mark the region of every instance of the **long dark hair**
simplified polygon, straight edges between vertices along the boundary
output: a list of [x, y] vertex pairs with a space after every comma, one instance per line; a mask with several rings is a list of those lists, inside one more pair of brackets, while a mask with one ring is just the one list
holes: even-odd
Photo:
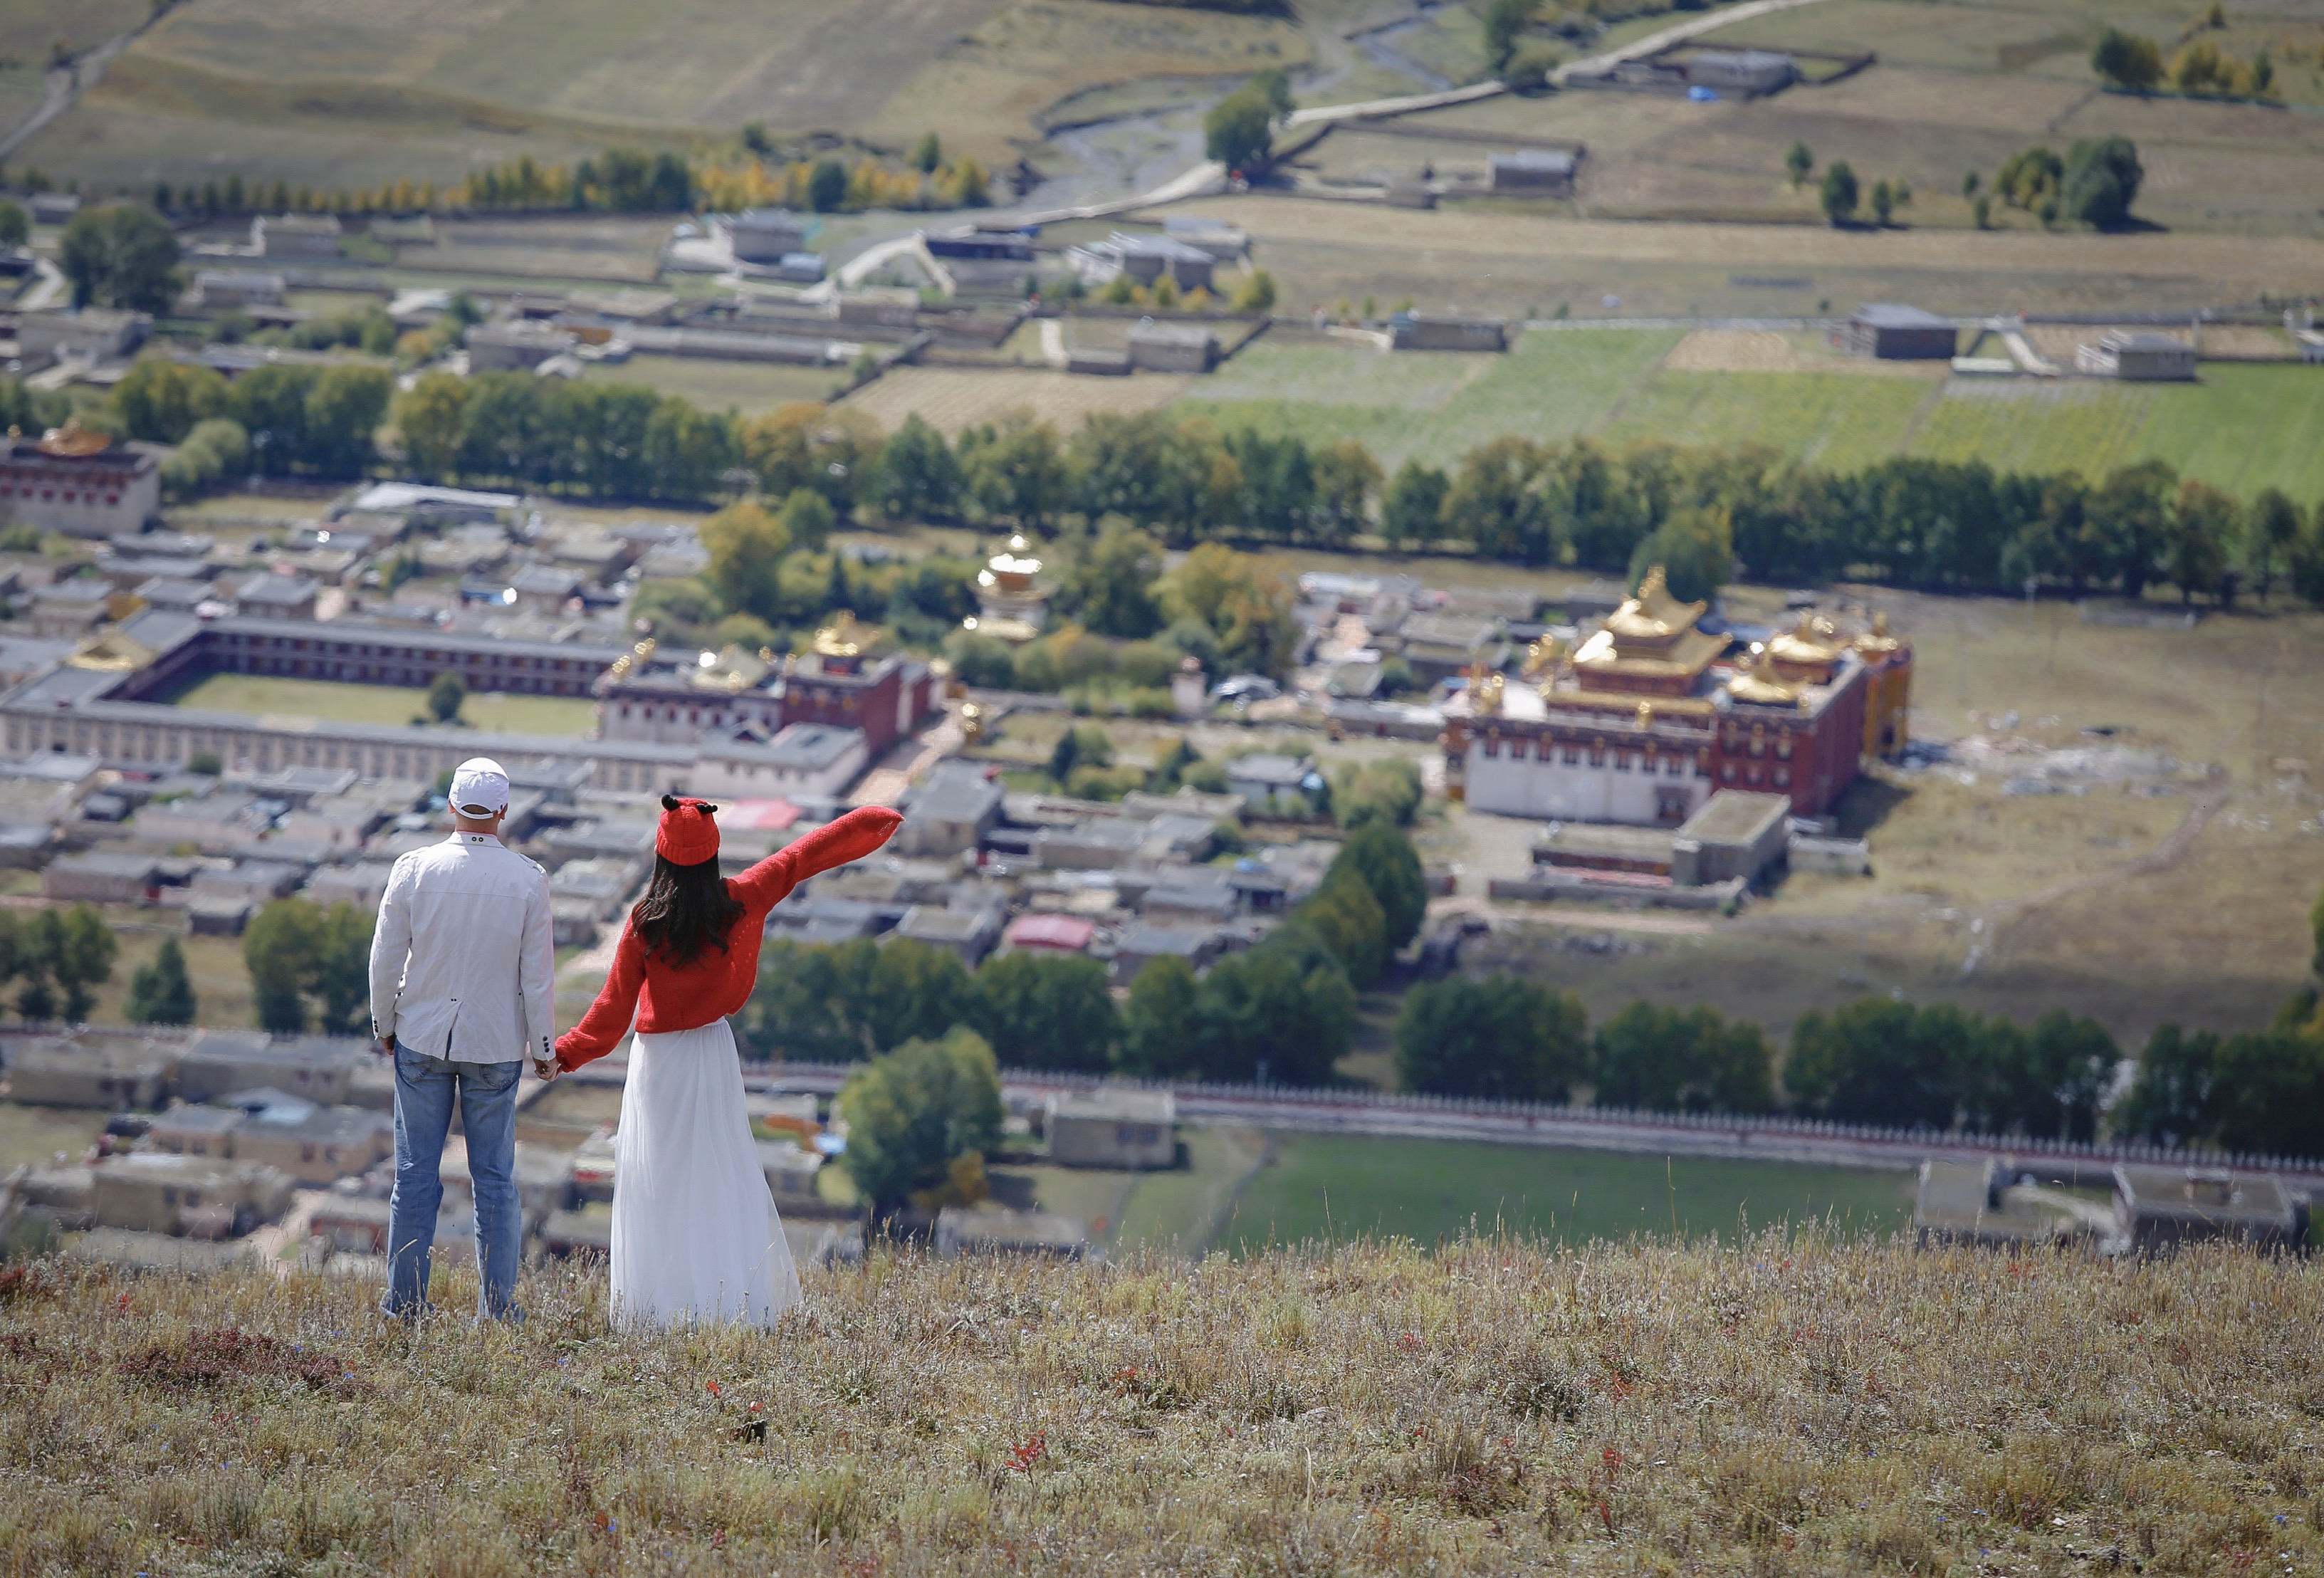
[[683, 969], [694, 964], [713, 946], [725, 953], [728, 935], [746, 908], [733, 896], [715, 857], [692, 865], [677, 864], [658, 854], [646, 892], [632, 909], [631, 924], [650, 954], [659, 955], [669, 967]]

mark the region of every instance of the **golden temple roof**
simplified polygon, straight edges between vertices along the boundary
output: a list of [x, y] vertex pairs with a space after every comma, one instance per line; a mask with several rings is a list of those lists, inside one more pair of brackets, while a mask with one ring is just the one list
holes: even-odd
[[716, 655], [702, 654], [711, 660], [698, 663], [687, 679], [696, 688], [719, 689], [735, 693], [756, 686], [765, 679], [773, 667], [772, 651], [752, 651], [732, 642]]
[[68, 419], [63, 426], [48, 429], [35, 446], [40, 453], [58, 457], [78, 458], [96, 456], [113, 447], [114, 440], [108, 435], [82, 427], [77, 419]]
[[1708, 603], [1681, 603], [1668, 592], [1665, 567], [1656, 565], [1650, 567], [1634, 595], [1624, 602], [1607, 620], [1605, 626], [1618, 644], [1669, 644], [1692, 631]]
[[1775, 669], [1771, 653], [1766, 647], [1755, 643], [1750, 665], [1728, 682], [1728, 692], [1736, 701], [1771, 706], [1797, 706], [1800, 687], [1785, 681]]
[[1874, 616], [1870, 631], [1857, 637], [1854, 643], [1857, 651], [1867, 656], [1884, 656], [1895, 654], [1903, 649], [1904, 642], [1891, 633], [1886, 614], [1878, 612]]
[[1572, 655], [1573, 668], [1586, 674], [1650, 678], [1690, 678], [1702, 673], [1726, 647], [1726, 639], [1690, 628], [1663, 650], [1625, 651], [1619, 639], [1607, 629], [1591, 635]]
[[1768, 644], [1769, 653], [1776, 661], [1812, 667], [1827, 667], [1836, 662], [1844, 650], [1836, 627], [1828, 620], [1803, 610], [1794, 630], [1776, 635]]
[[66, 661], [66, 667], [101, 672], [130, 672], [143, 669], [154, 660], [157, 652], [117, 631], [85, 641]]
[[842, 610], [833, 623], [818, 632], [811, 646], [816, 655], [826, 658], [849, 659], [859, 657], [873, 644], [879, 633], [876, 628], [859, 624], [851, 611]]

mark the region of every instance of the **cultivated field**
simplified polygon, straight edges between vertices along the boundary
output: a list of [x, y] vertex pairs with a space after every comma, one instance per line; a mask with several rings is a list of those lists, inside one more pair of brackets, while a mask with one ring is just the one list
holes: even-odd
[[967, 427], [995, 422], [1020, 410], [1070, 434], [1093, 414], [1129, 414], [1157, 409], [1182, 396], [1194, 382], [1190, 376], [1141, 373], [1124, 377], [1076, 375], [1044, 369], [976, 369], [913, 366], [898, 368], [852, 393], [842, 404], [866, 412], [891, 430], [916, 413], [950, 437]]
[[[1947, 312], [2162, 310], [2301, 296], [2312, 288], [2311, 243], [2287, 234], [2242, 236], [2181, 231], [2125, 234], [1932, 228], [1837, 231], [1821, 224], [1726, 223], [1684, 219], [1650, 225], [1562, 217], [1553, 208], [1486, 198], [1425, 211], [1265, 195], [1206, 199], [1203, 209], [1248, 227], [1256, 238], [1255, 258], [1277, 276], [1285, 311], [1373, 294], [1383, 305], [1410, 299], [1425, 306], [1546, 316], [1563, 304], [1577, 315], [1799, 315], [1873, 300], [1904, 300]], [[1574, 95], [1585, 106], [1625, 102], [1623, 95]], [[1768, 179], [1780, 183], [1780, 160], [1782, 141]]]
[[733, 410], [750, 416], [788, 403], [826, 401], [847, 383], [845, 370], [836, 367], [729, 362], [691, 357], [634, 355], [625, 363], [595, 363], [587, 365], [584, 381], [645, 384], [663, 393], [681, 396], [706, 411]]
[[83, 1111], [30, 1106], [0, 1102], [0, 1174], [23, 1165], [49, 1165], [58, 1151], [76, 1159], [103, 1130], [105, 1114]]
[[[427, 711], [425, 689], [223, 673], [208, 675], [166, 698], [171, 705], [199, 709], [401, 726]], [[530, 696], [497, 692], [472, 692], [466, 700], [461, 717], [475, 730], [564, 736], [585, 735], [594, 725], [593, 704], [583, 698]]]
[[[1954, 378], [1937, 364], [1876, 364], [1839, 357], [1818, 337], [1756, 331], [1591, 328], [1534, 331], [1504, 357], [1377, 351], [1305, 337], [1266, 337], [1188, 390], [1180, 410], [1323, 440], [1361, 438], [1391, 466], [1410, 454], [1443, 464], [1503, 431], [1549, 440], [1590, 433], [1614, 443], [1646, 438], [1702, 444], [1759, 443], [1837, 471], [1855, 470], [1892, 454], [1985, 460], [1999, 470], [2080, 470], [2089, 476], [2153, 456], [2245, 496], [2273, 484], [2306, 499], [2324, 493], [2324, 374], [2298, 365], [2206, 363], [2195, 385], [2119, 385], [2099, 381]], [[2046, 331], [2074, 344], [2100, 331]]]
[[475, 1328], [472, 1282], [445, 1277], [446, 1315], [411, 1331], [381, 1324], [370, 1286], [291, 1271], [122, 1280], [46, 1263], [13, 1289], [0, 1376], [0, 1457], [11, 1477], [0, 1554], [17, 1571], [297, 1570], [321, 1564], [476, 1575], [625, 1567], [712, 1574], [1251, 1570], [1374, 1573], [1641, 1571], [2298, 1573], [2324, 1559], [2315, 1510], [2319, 1266], [2206, 1249], [2146, 1263], [1789, 1241], [1766, 1235], [1738, 1244], [1552, 1250], [1519, 1240], [1477, 1240], [1435, 1255], [1372, 1245], [1250, 1260], [1081, 1266], [876, 1252], [861, 1269], [808, 1275], [807, 1305], [773, 1332], [613, 1333], [602, 1270], [560, 1267], [527, 1279], [524, 1324]]

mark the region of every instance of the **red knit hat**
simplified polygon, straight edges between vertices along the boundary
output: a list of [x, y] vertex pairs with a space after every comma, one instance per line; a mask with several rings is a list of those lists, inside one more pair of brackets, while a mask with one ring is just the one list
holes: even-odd
[[714, 817], [717, 806], [702, 800], [666, 795], [662, 798], [663, 812], [659, 823], [655, 844], [657, 854], [674, 864], [690, 866], [714, 860], [719, 852], [720, 836]]

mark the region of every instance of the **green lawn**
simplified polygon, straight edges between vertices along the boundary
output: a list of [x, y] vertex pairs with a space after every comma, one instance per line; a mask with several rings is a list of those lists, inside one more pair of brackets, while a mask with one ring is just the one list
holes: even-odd
[[1548, 332], [1526, 335], [1508, 355], [1487, 357], [1450, 353], [1385, 353], [1363, 347], [1259, 341], [1211, 378], [1200, 381], [1176, 409], [1209, 417], [1222, 426], [1248, 425], [1299, 434], [1312, 442], [1359, 438], [1391, 469], [1410, 455], [1443, 464], [1490, 437], [1510, 432], [1548, 441], [1595, 430], [1682, 337], [1676, 331], [1628, 330], [1614, 332]]
[[1603, 432], [1615, 443], [1647, 438], [1724, 447], [1761, 444], [1837, 471], [1854, 471], [1895, 452], [1915, 412], [1932, 393], [1929, 381], [1821, 374], [1660, 371], [1654, 375]]
[[1245, 1250], [1324, 1237], [1403, 1236], [1427, 1244], [1470, 1231], [1510, 1230], [1564, 1243], [1645, 1234], [1734, 1235], [1747, 1222], [1749, 1229], [1829, 1215], [1845, 1231], [1894, 1231], [1910, 1224], [1910, 1177], [1900, 1173], [1456, 1142], [1277, 1133], [1272, 1159], [1251, 1177], [1217, 1241], [1220, 1247]]
[[733, 410], [748, 417], [788, 403], [826, 401], [848, 382], [845, 371], [837, 367], [732, 362], [665, 355], [634, 355], [622, 364], [597, 363], [587, 365], [585, 382], [642, 383], [666, 394], [678, 395], [706, 411]]
[[1551, 440], [1591, 433], [1617, 444], [1649, 438], [1706, 445], [1760, 444], [1841, 473], [1902, 453], [1957, 460], [1983, 459], [2001, 472], [2078, 470], [2091, 476], [2152, 457], [2246, 497], [2272, 484], [2302, 499], [2324, 494], [2324, 372], [2295, 365], [2205, 364], [2200, 383], [2181, 385], [2117, 385], [2085, 381], [1887, 378], [1840, 372], [1710, 372], [1663, 369], [1657, 365], [1680, 337], [1673, 330], [1603, 329], [1531, 332], [1506, 356], [1383, 353], [1352, 346], [1259, 341], [1173, 408], [1229, 427], [1249, 425], [1321, 442], [1359, 438], [1391, 469], [1410, 455], [1443, 465], [1503, 432]]
[[[378, 724], [402, 724], [425, 713], [426, 691], [417, 688], [232, 674], [211, 674], [166, 698], [172, 706], [245, 714], [289, 715]], [[462, 715], [468, 725], [482, 731], [564, 736], [586, 735], [594, 725], [593, 703], [582, 698], [476, 692], [468, 696]]]

